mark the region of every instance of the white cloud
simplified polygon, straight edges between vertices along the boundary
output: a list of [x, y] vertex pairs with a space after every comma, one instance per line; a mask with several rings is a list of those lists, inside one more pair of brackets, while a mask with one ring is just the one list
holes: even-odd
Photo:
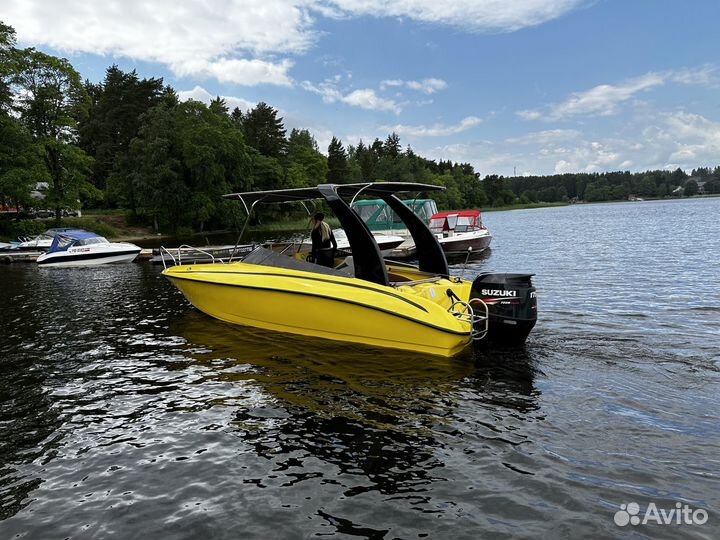
[[294, 63], [286, 59], [278, 63], [268, 62], [256, 59], [249, 60], [245, 59], [236, 59], [222, 58], [215, 61], [191, 61], [179, 66], [175, 67], [176, 74], [180, 76], [192, 76], [208, 78], [213, 78], [223, 83], [231, 83], [249, 86], [261, 84], [269, 84], [281, 86], [292, 86], [292, 80], [287, 73]]
[[397, 113], [401, 112], [399, 106], [392, 100], [385, 99], [380, 97], [371, 89], [359, 89], [353, 91], [346, 95], [341, 97], [340, 101], [350, 105], [366, 109], [372, 110], [391, 111]]
[[[511, 2], [504, 0], [400, 0], [393, 2], [382, 0], [219, 0], [208, 2], [201, 0], [153, 0], [98, 1], [54, 0], [3, 0], [2, 19], [16, 28], [20, 44], [51, 47], [65, 53], [86, 53], [128, 58], [163, 64], [180, 76], [214, 77], [221, 81], [247, 85], [261, 84], [288, 85], [292, 83], [288, 71], [293, 66], [286, 57], [306, 53], [320, 38], [315, 24], [318, 17], [351, 17], [355, 16], [402, 17], [418, 21], [460, 27], [473, 31], [511, 31], [538, 24], [560, 16], [587, 0], [527, 0]], [[430, 79], [425, 81], [410, 81], [419, 91], [430, 93], [442, 89]]]
[[473, 31], [508, 32], [543, 23], [561, 16], [586, 2], [582, 0], [451, 0], [397, 0], [390, 2], [386, 0], [329, 0], [326, 4], [332, 4], [346, 14], [379, 17], [400, 17], [423, 22], [449, 25]]
[[515, 113], [520, 117], [526, 120], [537, 120], [542, 118], [542, 114], [538, 111], [530, 110], [523, 110]]
[[710, 85], [716, 83], [716, 68], [711, 66], [704, 66], [700, 68], [661, 72], [652, 72], [616, 85], [605, 84], [596, 86], [586, 91], [573, 93], [567, 100], [550, 106], [543, 110], [525, 110], [515, 113], [520, 117], [526, 120], [536, 120], [540, 119], [555, 120], [562, 120], [578, 116], [606, 116], [618, 113], [620, 105], [632, 99], [638, 94], [666, 84], [670, 82], [688, 85]]
[[[212, 94], [202, 87], [196, 85], [192, 90], [178, 91], [178, 96], [181, 101], [194, 100], [207, 104], [208, 104], [218, 96]], [[230, 111], [234, 110], [236, 107], [245, 112], [250, 109], [255, 107], [256, 103], [248, 101], [242, 98], [231, 96], [220, 96], [225, 102]]]
[[426, 78], [420, 81], [412, 80], [398, 80], [400, 79], [385, 80], [381, 82], [380, 87], [383, 90], [389, 87], [404, 87], [430, 95], [447, 88], [447, 84], [444, 80], [435, 78]]
[[578, 138], [582, 134], [578, 131], [569, 129], [555, 129], [529, 133], [518, 137], [507, 138], [505, 142], [509, 144], [520, 144], [524, 145], [531, 144], [546, 144], [551, 142], [570, 141]]
[[165, 64], [177, 75], [209, 77], [238, 84], [291, 84], [287, 73], [292, 64], [287, 60], [278, 61], [266, 56], [273, 53], [296, 54], [305, 52], [317, 40], [306, 0], [220, 0], [216, 2], [159, 0], [148, 3], [137, 0], [96, 2], [21, 0], [6, 0], [3, 4], [3, 19], [15, 27], [20, 43], [49, 46], [67, 53], [87, 53], [123, 57]]
[[457, 134], [465, 131], [477, 126], [483, 122], [480, 118], [472, 116], [468, 116], [455, 125], [447, 125], [435, 124], [431, 126], [411, 126], [399, 124], [394, 126], [384, 126], [381, 128], [389, 132], [393, 131], [400, 135], [404, 135], [418, 137], [428, 137], [447, 136]]
[[333, 78], [316, 85], [308, 81], [303, 81], [301, 84], [302, 88], [310, 92], [320, 95], [325, 103], [332, 103], [339, 102], [369, 110], [389, 111], [397, 114], [401, 112], [401, 108], [395, 101], [378, 96], [373, 89], [356, 89], [346, 94], [340, 91], [337, 87], [338, 78]]
[[609, 136], [591, 133], [592, 127], [584, 127], [588, 131], [562, 129], [533, 132], [499, 141], [477, 141], [431, 147], [413, 146], [418, 153], [431, 157], [471, 163], [483, 174], [497, 174], [512, 175], [515, 168], [519, 174], [587, 173], [620, 170], [642, 171], [652, 169], [674, 170], [679, 167], [688, 171], [699, 166], [716, 166], [720, 155], [720, 123], [698, 114], [676, 112], [629, 117], [617, 131], [624, 133], [623, 137]]
[[718, 84], [717, 67], [710, 65], [706, 65], [698, 68], [694, 68], [675, 71], [669, 74], [669, 78], [672, 82], [689, 85], [699, 85], [717, 87]]

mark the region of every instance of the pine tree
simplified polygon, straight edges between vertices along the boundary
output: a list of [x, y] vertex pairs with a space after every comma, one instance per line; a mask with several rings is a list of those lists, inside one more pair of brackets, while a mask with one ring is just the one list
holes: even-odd
[[257, 150], [261, 154], [265, 156], [280, 159], [284, 156], [287, 146], [287, 142], [285, 138], [286, 132], [284, 128], [282, 118], [277, 118], [278, 111], [261, 101], [260, 103], [246, 114], [243, 123], [243, 127], [246, 143]]
[[335, 137], [333, 137], [328, 148], [328, 171], [327, 178], [329, 183], [343, 183], [347, 182], [347, 172], [348, 170], [347, 155], [341, 141]]
[[395, 158], [399, 156], [401, 152], [401, 146], [400, 139], [397, 133], [392, 132], [385, 141], [384, 146], [385, 154], [392, 158]]

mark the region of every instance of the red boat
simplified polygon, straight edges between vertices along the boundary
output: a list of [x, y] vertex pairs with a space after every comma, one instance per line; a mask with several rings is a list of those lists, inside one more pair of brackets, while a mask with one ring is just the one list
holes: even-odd
[[431, 218], [429, 227], [435, 235], [443, 249], [447, 253], [464, 253], [471, 249], [473, 253], [481, 252], [490, 246], [492, 236], [482, 222], [481, 213], [477, 210], [461, 210], [436, 213]]

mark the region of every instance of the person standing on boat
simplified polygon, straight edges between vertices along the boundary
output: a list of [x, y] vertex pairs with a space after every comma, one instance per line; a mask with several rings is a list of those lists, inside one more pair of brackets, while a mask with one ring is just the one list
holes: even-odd
[[333, 268], [334, 264], [334, 257], [337, 246], [337, 242], [329, 225], [325, 222], [323, 213], [316, 213], [311, 219], [312, 226], [311, 237], [312, 244], [311, 259], [314, 263]]

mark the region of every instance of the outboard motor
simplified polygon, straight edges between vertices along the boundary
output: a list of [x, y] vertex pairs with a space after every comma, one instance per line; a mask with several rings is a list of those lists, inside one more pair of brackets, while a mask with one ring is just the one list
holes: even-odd
[[484, 301], [488, 308], [489, 319], [486, 340], [499, 345], [517, 346], [523, 344], [537, 321], [537, 309], [536, 290], [532, 284], [531, 277], [535, 274], [495, 273], [481, 273], [473, 282], [471, 294], [471, 299], [478, 298]]

